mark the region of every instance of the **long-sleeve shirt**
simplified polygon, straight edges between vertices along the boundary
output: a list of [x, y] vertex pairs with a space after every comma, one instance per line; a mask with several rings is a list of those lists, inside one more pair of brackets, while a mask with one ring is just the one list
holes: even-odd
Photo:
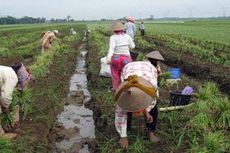
[[0, 65], [0, 93], [1, 91], [0, 98], [0, 103], [3, 107], [8, 108], [11, 102], [12, 98], [13, 91], [17, 84], [18, 80], [18, 78], [15, 72], [11, 67], [3, 66]]
[[53, 33], [55, 32], [47, 31], [43, 36], [41, 39], [42, 45], [43, 48], [47, 49], [51, 47], [51, 45], [56, 38], [55, 34]]
[[145, 29], [144, 24], [140, 24], [140, 29], [143, 30]]
[[135, 45], [131, 37], [128, 35], [124, 33], [122, 34], [115, 34], [110, 37], [109, 48], [109, 50], [107, 56], [107, 60], [111, 61], [111, 59], [114, 53], [115, 54], [119, 54], [123, 55], [130, 56], [130, 50], [129, 52], [130, 47], [132, 50], [135, 46]]
[[[132, 75], [136, 75], [145, 79], [150, 82], [153, 86], [157, 88], [157, 69], [148, 61], [140, 61], [136, 62], [132, 62], [127, 64], [123, 69], [121, 75], [122, 80], [126, 79], [130, 76]], [[123, 137], [127, 137], [127, 112], [123, 111], [117, 104], [115, 112], [115, 125], [116, 129], [122, 138]], [[154, 100], [151, 105], [145, 110], [149, 112], [152, 108], [154, 108], [156, 104], [156, 100]]]
[[134, 23], [132, 22], [128, 22], [126, 23], [125, 24], [125, 25], [127, 29], [126, 30], [126, 34], [127, 34], [134, 40], [135, 33], [136, 31], [136, 27]]

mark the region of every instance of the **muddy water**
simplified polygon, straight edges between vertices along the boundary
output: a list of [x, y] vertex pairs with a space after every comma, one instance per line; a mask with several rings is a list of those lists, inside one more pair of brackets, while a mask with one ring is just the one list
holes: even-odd
[[85, 60], [87, 52], [85, 49], [84, 43], [80, 48], [81, 53], [77, 60], [75, 72], [72, 76], [70, 80], [69, 92], [65, 102], [64, 111], [60, 113], [57, 117], [57, 123], [55, 128], [56, 138], [56, 142], [55, 153], [89, 153], [88, 146], [88, 142], [92, 141], [95, 137], [95, 129], [93, 117], [93, 111], [85, 107], [85, 104], [91, 100], [91, 95], [87, 88], [87, 80], [85, 64]]

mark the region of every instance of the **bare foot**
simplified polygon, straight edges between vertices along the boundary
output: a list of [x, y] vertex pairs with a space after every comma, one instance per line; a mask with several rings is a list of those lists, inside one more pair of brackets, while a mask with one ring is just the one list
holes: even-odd
[[156, 137], [154, 133], [155, 132], [149, 132], [148, 134], [149, 140], [155, 143], [159, 142], [160, 141], [159, 138]]
[[120, 139], [119, 142], [121, 148], [124, 149], [128, 149], [128, 138], [126, 137], [124, 137]]

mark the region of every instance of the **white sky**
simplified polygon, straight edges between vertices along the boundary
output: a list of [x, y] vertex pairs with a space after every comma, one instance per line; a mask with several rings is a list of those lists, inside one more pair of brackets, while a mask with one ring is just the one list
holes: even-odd
[[74, 19], [78, 20], [85, 19], [98, 19], [105, 18], [112, 19], [121, 18], [127, 16], [133, 16], [137, 18], [146, 18], [153, 14], [155, 18], [168, 17], [213, 17], [227, 15], [225, 16], [230, 16], [230, 0], [0, 0], [0, 16], [4, 16], [8, 15], [16, 17], [30, 16], [33, 17], [44, 17], [48, 19], [53, 18], [66, 18], [68, 14]]

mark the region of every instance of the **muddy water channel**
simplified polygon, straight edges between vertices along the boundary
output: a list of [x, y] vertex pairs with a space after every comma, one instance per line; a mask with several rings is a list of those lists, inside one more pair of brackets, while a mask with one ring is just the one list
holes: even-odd
[[80, 54], [77, 60], [75, 72], [72, 76], [70, 80], [69, 92], [65, 102], [64, 111], [60, 113], [57, 117], [57, 123], [55, 127], [56, 139], [55, 146], [56, 144], [54, 153], [88, 153], [89, 151], [88, 147], [88, 143], [95, 138], [95, 127], [93, 117], [93, 111], [85, 107], [85, 104], [91, 100], [91, 95], [87, 88], [87, 78], [86, 74], [85, 61], [87, 52], [85, 49], [85, 43], [80, 48]]

